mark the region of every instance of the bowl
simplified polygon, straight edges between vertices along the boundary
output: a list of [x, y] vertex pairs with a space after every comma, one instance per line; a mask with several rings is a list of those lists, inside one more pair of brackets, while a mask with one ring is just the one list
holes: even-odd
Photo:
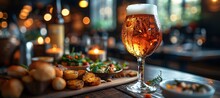
[[68, 69], [75, 70], [86, 70], [87, 67], [91, 65], [85, 65], [81, 66], [75, 65], [69, 65], [65, 62], [62, 62], [61, 64]]
[[173, 90], [167, 88], [167, 84], [170, 84], [171, 85], [176, 83], [176, 80], [175, 80], [166, 80], [162, 81], [159, 85], [162, 91], [162, 95], [166, 98], [212, 98], [213, 95], [215, 91], [215, 89], [211, 86], [207, 84], [205, 84], [189, 81], [181, 80], [177, 80], [177, 81], [181, 82], [185, 82], [187, 84], [197, 84], [203, 86], [206, 90], [208, 92], [202, 93], [191, 93], [193, 94], [188, 93], [180, 92]]
[[120, 73], [123, 69], [117, 71], [113, 73], [96, 73], [91, 71], [89, 66], [88, 68], [87, 66], [86, 70], [89, 72], [91, 72], [95, 74], [103, 80], [111, 79], [115, 74]]

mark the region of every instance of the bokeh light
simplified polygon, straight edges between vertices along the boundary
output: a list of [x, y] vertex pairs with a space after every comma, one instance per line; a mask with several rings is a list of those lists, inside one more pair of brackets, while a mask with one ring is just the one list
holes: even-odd
[[46, 37], [45, 39], [45, 43], [48, 44], [49, 44], [51, 40], [50, 41], [50, 37]]
[[68, 9], [64, 8], [64, 10], [63, 8], [61, 12], [63, 16], [65, 16], [69, 15], [70, 11]]
[[44, 15], [44, 20], [46, 21], [50, 21], [52, 18], [51, 14], [47, 13]]
[[0, 18], [3, 18], [3, 12], [0, 11]]
[[88, 17], [84, 17], [83, 19], [83, 23], [87, 25], [90, 23], [90, 18]]
[[82, 0], [79, 2], [79, 6], [82, 8], [84, 8], [88, 7], [88, 1], [84, 0]]
[[3, 28], [6, 28], [8, 25], [9, 24], [5, 21], [4, 20], [1, 24], [2, 29]]
[[39, 45], [40, 44], [44, 44], [44, 40], [43, 37], [38, 37], [37, 41]]

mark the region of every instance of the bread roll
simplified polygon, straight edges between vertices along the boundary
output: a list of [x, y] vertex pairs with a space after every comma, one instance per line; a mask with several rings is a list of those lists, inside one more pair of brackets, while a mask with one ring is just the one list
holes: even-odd
[[8, 75], [13, 77], [20, 78], [28, 74], [28, 70], [21, 66], [15, 65], [10, 66], [7, 70], [7, 73]]
[[4, 98], [19, 98], [22, 93], [24, 87], [23, 86], [21, 81], [17, 79], [11, 79], [9, 80], [3, 84], [2, 88], [2, 92], [1, 93]]
[[34, 79], [38, 81], [43, 81], [41, 82], [46, 81], [47, 81], [51, 80], [55, 78], [56, 74], [54, 67], [48, 63], [42, 62], [40, 63], [38, 63], [40, 64], [34, 67], [33, 68], [30, 72], [30, 74]]
[[22, 77], [22, 81], [27, 84], [30, 83], [34, 82], [33, 81], [33, 78], [29, 75]]
[[101, 84], [101, 79], [99, 77], [95, 77], [94, 81], [89, 84], [91, 86], [96, 86], [100, 84]]
[[69, 80], [76, 79], [78, 76], [78, 71], [72, 70], [65, 70], [64, 73], [64, 79]]
[[86, 73], [83, 77], [83, 81], [86, 83], [90, 83], [94, 81], [95, 77], [96, 77], [94, 73]]
[[63, 90], [66, 86], [66, 82], [63, 78], [59, 77], [55, 77], [57, 78], [53, 79], [52, 83], [52, 87], [56, 90]]
[[55, 68], [56, 76], [57, 77], [63, 77], [63, 70], [59, 69], [61, 68], [55, 67], [53, 68]]
[[83, 76], [83, 80], [85, 83], [86, 84], [90, 86], [95, 86], [101, 84], [101, 80], [98, 76], [97, 78], [94, 73], [87, 73]]
[[43, 64], [41, 63], [45, 63], [47, 62], [38, 61], [34, 61], [36, 62], [32, 62], [29, 66], [29, 70], [35, 69], [37, 66]]
[[86, 73], [86, 70], [78, 70], [78, 79], [82, 79], [84, 74]]
[[74, 80], [71, 80], [67, 81], [67, 84], [68, 88], [78, 90], [76, 89], [80, 89], [84, 87], [84, 82], [81, 80], [76, 80], [78, 79]]

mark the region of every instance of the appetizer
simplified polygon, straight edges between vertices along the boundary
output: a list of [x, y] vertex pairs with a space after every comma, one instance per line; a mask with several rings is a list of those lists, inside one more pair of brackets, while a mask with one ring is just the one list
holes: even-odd
[[82, 89], [84, 87], [84, 83], [83, 80], [80, 80], [76, 79], [74, 80], [68, 80], [67, 83], [68, 88], [77, 90], [78, 89]]
[[66, 86], [66, 82], [63, 78], [59, 77], [55, 77], [57, 78], [53, 79], [52, 84], [52, 86], [54, 90], [63, 90]]
[[206, 93], [207, 91], [207, 89], [202, 85], [195, 83], [188, 83], [181, 81], [175, 80], [175, 84], [168, 84], [167, 83], [166, 88], [180, 93], [192, 94], [197, 93]]
[[115, 73], [121, 70], [122, 70], [121, 64], [117, 63], [119, 62], [109, 60], [107, 61], [98, 61], [96, 62], [91, 64], [89, 68], [90, 71], [96, 73]]
[[79, 53], [77, 52], [73, 52], [69, 54], [67, 54], [62, 56], [61, 61], [62, 65], [67, 66], [89, 66], [92, 62], [92, 60], [88, 59], [90, 58], [85, 57], [85, 55], [80, 52]]
[[78, 71], [72, 70], [65, 70], [64, 73], [64, 79], [69, 80], [75, 79], [78, 78]]
[[88, 73], [90, 72], [86, 73], [83, 77], [83, 79], [82, 79], [85, 83], [86, 84], [90, 86], [96, 86], [100, 84], [101, 84], [101, 79], [99, 77], [95, 77], [97, 76], [93, 73]]

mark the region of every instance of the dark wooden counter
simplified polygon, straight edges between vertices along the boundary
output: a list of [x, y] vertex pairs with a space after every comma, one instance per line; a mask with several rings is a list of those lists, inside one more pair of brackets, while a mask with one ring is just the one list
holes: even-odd
[[[220, 81], [215, 80], [199, 76], [191, 74], [178, 71], [165, 68], [161, 67], [159, 67], [151, 65], [146, 65], [145, 68], [145, 80], [153, 79], [155, 77], [159, 74], [159, 71], [162, 71], [162, 74], [163, 80], [172, 79], [179, 79], [193, 81], [201, 83], [204, 83], [212, 85], [215, 89], [216, 91], [214, 96], [212, 97], [215, 98], [220, 98]], [[75, 96], [67, 97], [70, 98], [127, 98], [140, 97], [140, 95], [137, 95], [130, 92], [125, 89], [125, 86], [128, 84], [123, 84], [125, 85], [122, 85], [110, 88], [97, 91], [92, 92], [79, 95]], [[163, 98], [160, 88], [158, 87], [158, 91], [152, 94], [153, 98]], [[131, 62], [129, 63], [132, 69], [136, 69], [136, 67], [137, 67], [135, 62]]]

